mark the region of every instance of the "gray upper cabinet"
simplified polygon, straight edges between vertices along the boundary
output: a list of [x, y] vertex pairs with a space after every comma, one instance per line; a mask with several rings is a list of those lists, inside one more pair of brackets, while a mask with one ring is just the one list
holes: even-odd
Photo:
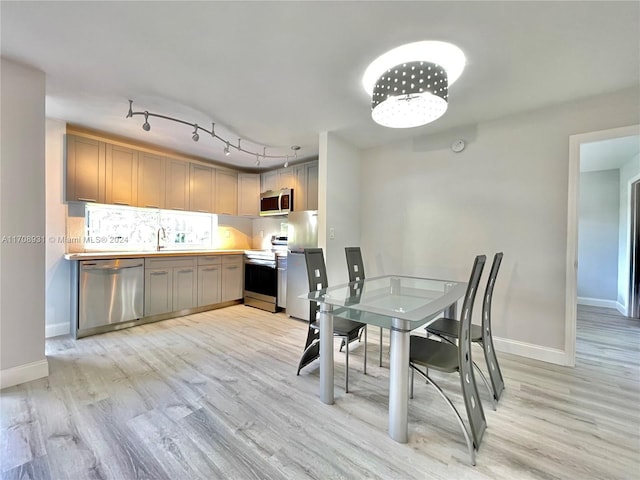
[[105, 203], [105, 178], [106, 144], [100, 141], [68, 134], [67, 141], [66, 200]]
[[165, 208], [179, 210], [189, 210], [189, 170], [190, 164], [184, 161], [170, 158], [166, 160]]
[[260, 179], [260, 174], [252, 174], [242, 173], [238, 175], [238, 209], [237, 214], [240, 216], [259, 216], [259, 211]]
[[160, 208], [164, 208], [165, 204], [165, 181], [166, 175], [165, 166], [165, 158], [144, 152], [141, 152], [139, 156], [138, 177], [138, 206], [143, 207]]
[[307, 184], [306, 198], [307, 202], [306, 209], [309, 210], [318, 210], [318, 162], [307, 164], [306, 170], [307, 170]]
[[137, 205], [138, 173], [138, 151], [129, 148], [116, 145], [106, 144], [106, 203], [110, 204], [125, 205], [133, 206]]
[[265, 172], [261, 174], [261, 181], [262, 191], [271, 190], [278, 190], [282, 188], [293, 188], [293, 203], [294, 211], [309, 210], [316, 210], [318, 207], [318, 162], [314, 161], [296, 165], [291, 167]]
[[277, 169], [272, 171], [268, 171], [261, 174], [261, 192], [270, 191], [279, 189], [278, 184], [278, 173]]
[[238, 184], [238, 176], [236, 172], [232, 171], [217, 169], [215, 177], [215, 213], [227, 215], [237, 215], [238, 197], [238, 192], [237, 188]]
[[190, 171], [189, 208], [191, 211], [211, 213], [214, 211], [214, 193], [216, 173], [214, 168], [192, 163], [190, 166]]

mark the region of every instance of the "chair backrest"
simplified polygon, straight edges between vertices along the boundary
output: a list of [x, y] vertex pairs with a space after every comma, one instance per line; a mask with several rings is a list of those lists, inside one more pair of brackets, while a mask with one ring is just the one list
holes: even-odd
[[328, 287], [328, 282], [325, 262], [322, 248], [305, 248], [304, 251], [306, 265], [309, 285], [309, 291], [315, 291]]
[[349, 282], [357, 281], [361, 280], [365, 278], [365, 273], [361, 253], [360, 247], [345, 247], [346, 258], [348, 270], [349, 278]]
[[483, 300], [482, 319], [482, 326], [483, 336], [482, 342], [488, 367], [491, 371], [490, 374], [494, 395], [497, 401], [504, 389], [504, 381], [496, 357], [492, 339], [491, 318], [491, 314], [492, 296], [496, 279], [503, 257], [503, 252], [495, 253]]
[[474, 443], [476, 450], [479, 446], [487, 424], [479, 397], [473, 369], [471, 346], [471, 328], [473, 307], [480, 279], [486, 260], [486, 255], [478, 255], [475, 259], [465, 295], [459, 322], [459, 346], [458, 350], [461, 385]]

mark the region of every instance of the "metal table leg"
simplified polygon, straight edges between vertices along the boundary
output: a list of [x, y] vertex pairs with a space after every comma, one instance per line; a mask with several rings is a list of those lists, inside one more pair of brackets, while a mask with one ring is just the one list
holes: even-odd
[[320, 399], [324, 404], [334, 404], [334, 362], [333, 339], [333, 317], [331, 314], [332, 306], [321, 302], [319, 310], [320, 342]]
[[408, 321], [393, 318], [390, 333], [390, 369], [389, 392], [389, 434], [391, 438], [400, 443], [408, 443], [408, 410], [409, 388], [409, 370], [410, 326]]

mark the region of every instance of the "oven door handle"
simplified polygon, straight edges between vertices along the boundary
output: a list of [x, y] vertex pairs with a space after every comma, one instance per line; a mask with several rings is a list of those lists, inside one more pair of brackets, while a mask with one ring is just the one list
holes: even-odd
[[275, 269], [276, 267], [275, 262], [270, 260], [249, 259], [245, 259], [245, 264], [250, 265], [264, 266], [267, 267]]
[[280, 213], [282, 213], [282, 199], [283, 193], [281, 190], [278, 197], [278, 208]]

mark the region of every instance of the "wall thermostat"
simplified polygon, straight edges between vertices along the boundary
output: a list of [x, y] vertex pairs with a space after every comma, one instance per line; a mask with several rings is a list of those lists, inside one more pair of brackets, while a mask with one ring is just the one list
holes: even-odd
[[451, 150], [454, 152], [458, 153], [464, 150], [465, 146], [465, 144], [464, 140], [460, 139], [454, 141], [451, 145]]

